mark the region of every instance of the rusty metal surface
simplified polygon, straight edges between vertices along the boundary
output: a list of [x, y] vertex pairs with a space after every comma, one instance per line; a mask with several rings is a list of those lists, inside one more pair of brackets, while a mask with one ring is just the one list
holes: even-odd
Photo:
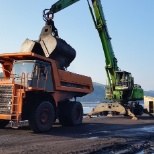
[[36, 60], [41, 60], [46, 61], [53, 62], [53, 60], [45, 57], [41, 55], [36, 54], [31, 52], [19, 52], [15, 53], [10, 53], [0, 54], [0, 61], [3, 62], [13, 62], [15, 60], [33, 60], [31, 59]]

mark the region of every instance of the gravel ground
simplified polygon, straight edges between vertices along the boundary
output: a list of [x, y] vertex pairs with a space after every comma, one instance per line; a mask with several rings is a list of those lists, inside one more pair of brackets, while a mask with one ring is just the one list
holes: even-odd
[[154, 117], [145, 116], [139, 117], [139, 120], [132, 120], [128, 117], [119, 116], [113, 117], [105, 117], [101, 117], [93, 118], [84, 118], [83, 124], [77, 127], [65, 127], [60, 125], [57, 120], [50, 132], [42, 134], [36, 134], [32, 132], [28, 126], [21, 127], [17, 128], [12, 128], [8, 126], [6, 129], [0, 129], [0, 154], [30, 154], [34, 153], [39, 154], [71, 154], [69, 153], [76, 154], [80, 153], [87, 154], [102, 154], [100, 153], [107, 154], [142, 154], [142, 153], [146, 154], [150, 154], [154, 153]]

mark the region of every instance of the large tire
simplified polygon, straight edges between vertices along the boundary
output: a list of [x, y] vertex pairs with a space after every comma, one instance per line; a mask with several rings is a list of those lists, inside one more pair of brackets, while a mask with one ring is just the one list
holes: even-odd
[[128, 112], [127, 109], [125, 114], [122, 114], [126, 117], [130, 116], [128, 114]]
[[59, 121], [62, 125], [67, 126], [76, 126], [81, 124], [82, 123], [83, 115], [83, 108], [81, 103], [79, 102], [70, 102], [66, 104], [64, 105], [66, 105], [65, 108], [60, 108], [59, 113]]
[[134, 108], [132, 107], [131, 106], [130, 111], [135, 115], [140, 115], [141, 117], [142, 113], [143, 115], [144, 109], [142, 105], [139, 105]]
[[54, 122], [55, 118], [55, 114], [53, 105], [49, 102], [47, 101], [45, 101], [43, 102], [34, 108], [32, 113], [31, 114], [29, 121], [29, 124], [31, 128], [35, 133], [46, 132], [51, 130], [53, 122]]
[[100, 113], [100, 115], [105, 116], [109, 115], [108, 114], [108, 111], [104, 111]]
[[119, 115], [120, 113], [115, 111], [114, 110], [112, 114], [115, 115]]
[[68, 124], [68, 113], [69, 107], [68, 109], [69, 105], [69, 100], [64, 102], [59, 102], [58, 109], [59, 107], [59, 116], [58, 114], [59, 123], [64, 126], [67, 126]]
[[6, 128], [4, 127], [7, 126], [9, 124], [9, 120], [0, 120], [0, 129]]
[[69, 125], [72, 126], [76, 126], [82, 124], [83, 114], [83, 108], [81, 103], [79, 102], [71, 102], [69, 105]]
[[140, 116], [144, 113], [144, 109], [142, 105], [139, 105], [138, 110], [138, 115], [140, 115]]

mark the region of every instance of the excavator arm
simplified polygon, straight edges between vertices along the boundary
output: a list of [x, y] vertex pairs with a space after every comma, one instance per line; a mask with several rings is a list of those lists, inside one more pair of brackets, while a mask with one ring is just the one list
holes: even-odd
[[81, 0], [61, 0], [57, 1], [54, 5], [52, 5], [50, 10], [52, 14], [52, 11], [54, 13], [58, 12], [71, 5]]

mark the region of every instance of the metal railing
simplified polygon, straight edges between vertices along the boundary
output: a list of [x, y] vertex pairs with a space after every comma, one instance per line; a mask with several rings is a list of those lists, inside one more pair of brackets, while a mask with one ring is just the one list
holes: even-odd
[[[17, 76], [16, 74], [12, 74], [7, 70], [3, 68], [3, 71], [7, 71], [10, 75], [6, 77], [1, 77], [2, 82], [3, 81], [7, 80], [11, 80], [12, 88], [12, 90], [10, 96], [10, 100], [11, 104], [3, 104], [3, 103], [2, 99], [6, 99], [4, 97], [1, 99], [0, 100], [0, 108], [4, 108], [4, 109], [3, 113], [0, 112], [0, 114], [10, 114], [12, 115], [12, 120], [20, 120], [19, 117], [21, 114], [19, 112], [22, 107], [22, 103], [19, 102], [21, 102], [24, 95], [22, 94], [25, 94], [25, 90], [27, 90], [32, 86], [29, 86], [29, 80], [31, 81], [35, 79], [36, 81], [36, 85], [33, 85], [32, 89], [33, 87], [36, 90], [45, 90], [47, 82], [48, 75], [48, 71], [45, 72], [45, 76], [43, 78], [41, 76], [40, 69], [35, 69], [34, 71], [30, 72], [27, 73], [27, 74], [23, 72], [21, 76]], [[44, 84], [42, 88], [39, 87], [39, 81], [41, 80], [43, 79], [44, 83], [43, 81]], [[6, 87], [8, 87], [8, 85], [6, 85], [7, 81], [5, 82], [0, 83], [0, 85]], [[9, 106], [10, 112], [5, 112], [5, 111]], [[14, 84], [16, 84], [20, 87], [16, 88], [15, 88]], [[38, 75], [34, 76], [35, 72]]]

